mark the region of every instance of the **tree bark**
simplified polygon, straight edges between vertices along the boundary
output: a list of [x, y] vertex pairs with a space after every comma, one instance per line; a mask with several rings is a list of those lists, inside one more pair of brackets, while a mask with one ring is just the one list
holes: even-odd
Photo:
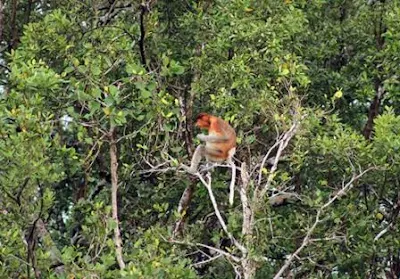
[[172, 236], [173, 239], [177, 238], [180, 235], [182, 235], [187, 215], [187, 211], [191, 202], [194, 191], [194, 181], [191, 185], [187, 186], [187, 187], [184, 191], [180, 199], [178, 207], [178, 214], [180, 215], [179, 219], [175, 223], [173, 231]]
[[114, 239], [116, 250], [116, 255], [117, 261], [121, 270], [125, 268], [125, 265], [122, 254], [122, 242], [120, 230], [119, 228], [118, 211], [117, 195], [118, 191], [118, 172], [117, 149], [117, 144], [115, 136], [116, 132], [114, 126], [111, 126], [109, 133], [110, 147], [111, 179], [111, 183], [112, 189], [111, 193], [112, 207], [112, 217], [115, 222], [114, 235]]
[[25, 15], [24, 24], [26, 24], [30, 22], [30, 18], [32, 10], [33, 4], [33, 0], [28, 0], [27, 3], [26, 9], [25, 11]]
[[375, 84], [375, 95], [373, 100], [371, 103], [368, 113], [368, 119], [365, 125], [363, 132], [364, 137], [368, 140], [371, 139], [372, 133], [374, 126], [374, 119], [378, 116], [381, 103], [382, 100], [384, 95], [384, 91], [382, 82], [378, 81]]
[[[380, 107], [385, 93], [383, 84], [382, 71], [381, 61], [376, 61], [375, 66], [376, 64], [377, 71], [374, 82], [375, 94], [373, 101], [371, 103], [368, 113], [368, 119], [364, 127], [363, 134], [366, 140], [371, 139], [374, 126], [374, 120], [379, 114]], [[383, 35], [386, 31], [386, 27], [384, 24], [383, 20], [385, 8], [385, 1], [383, 0], [380, 4], [380, 12], [379, 17], [376, 22], [374, 27], [374, 31], [375, 41], [377, 52], [379, 52], [383, 50], [385, 42]], [[374, 9], [377, 7], [371, 7]]]
[[[183, 135], [185, 143], [187, 153], [191, 158], [193, 154], [192, 150], [193, 146], [193, 140], [192, 142], [193, 134], [193, 119], [192, 121], [193, 113], [193, 106], [194, 94], [192, 89], [187, 94], [186, 90], [179, 98], [181, 114], [184, 119], [182, 124], [183, 130]], [[191, 203], [192, 198], [194, 194], [195, 188], [196, 178], [191, 179], [191, 184], [187, 186], [183, 193], [179, 202], [178, 208], [178, 212], [180, 216], [179, 220], [175, 222], [173, 232], [173, 238], [175, 238], [179, 235], [182, 235], [187, 215], [187, 211]]]
[[10, 23], [11, 37], [11, 39], [9, 45], [9, 50], [14, 49], [15, 49], [16, 46], [18, 41], [18, 29], [16, 21], [17, 6], [18, 2], [17, 0], [12, 0], [12, 6]]
[[139, 46], [141, 61], [142, 65], [148, 70], [147, 66], [145, 48], [145, 38], [146, 32], [144, 24], [144, 17], [145, 15], [148, 11], [147, 7], [145, 4], [141, 4], [140, 9], [141, 7], [140, 17], [139, 15], [140, 23], [140, 35]]
[[0, 0], [0, 45], [3, 40], [4, 21], [4, 5], [2, 0]]
[[[248, 175], [246, 164], [242, 162], [241, 171], [241, 175], [242, 183], [240, 191], [240, 195], [242, 206], [243, 221], [242, 226], [242, 233], [244, 240], [244, 245], [249, 251], [253, 245], [254, 217], [254, 213], [248, 199], [248, 192], [250, 176]], [[250, 279], [254, 278], [256, 270], [256, 266], [254, 261], [247, 252], [243, 257], [244, 258], [241, 263], [243, 271], [243, 277], [246, 279]], [[255, 200], [258, 197], [254, 196]]]

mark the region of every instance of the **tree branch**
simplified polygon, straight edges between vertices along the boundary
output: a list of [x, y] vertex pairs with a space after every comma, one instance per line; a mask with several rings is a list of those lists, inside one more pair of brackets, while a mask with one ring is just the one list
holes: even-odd
[[372, 167], [361, 172], [357, 175], [354, 174], [350, 181], [345, 185], [331, 198], [323, 205], [320, 208], [317, 213], [315, 220], [313, 224], [309, 229], [300, 246], [286, 261], [285, 263], [275, 275], [273, 278], [275, 279], [279, 279], [293, 261], [294, 259], [298, 257], [299, 253], [311, 242], [311, 236], [320, 221], [320, 217], [324, 209], [330, 206], [335, 200], [344, 195], [353, 187], [353, 183], [363, 176], [365, 174], [375, 168]]
[[118, 191], [118, 171], [117, 150], [117, 146], [115, 136], [116, 131], [114, 126], [111, 126], [109, 133], [110, 147], [110, 156], [111, 168], [110, 166], [111, 172], [111, 179], [112, 189], [111, 193], [112, 205], [112, 217], [115, 221], [114, 236], [114, 240], [116, 248], [116, 255], [117, 261], [121, 270], [125, 268], [125, 264], [123, 259], [122, 246], [122, 242], [121, 235], [119, 227], [117, 195]]
[[[240, 196], [242, 204], [242, 212], [243, 218], [242, 229], [242, 233], [245, 243], [246, 249], [251, 249], [253, 246], [253, 241], [254, 219], [254, 213], [248, 200], [248, 189], [250, 181], [250, 177], [247, 171], [246, 167], [246, 163], [242, 163], [241, 172], [242, 186], [240, 190]], [[253, 278], [256, 271], [256, 266], [250, 255], [247, 252], [242, 259], [241, 262], [243, 273], [245, 279], [249, 278]]]
[[4, 5], [2, 0], [0, 0], [0, 44], [1, 44], [3, 40], [4, 20]]
[[[297, 131], [298, 128], [300, 124], [299, 120], [295, 120], [294, 122], [288, 131], [283, 134], [283, 136], [279, 137], [277, 141], [273, 147], [269, 150], [267, 154], [264, 158], [260, 167], [259, 179], [259, 183], [258, 188], [260, 187], [261, 181], [262, 170], [265, 163], [272, 149], [278, 146], [278, 149], [272, 166], [269, 172], [269, 173], [266, 184], [265, 185], [261, 191], [258, 196], [258, 198], [262, 198], [266, 193], [270, 186], [275, 176], [275, 172], [277, 169], [278, 164], [283, 151], [284, 151], [290, 141]], [[306, 115], [303, 115], [300, 120], [303, 119]]]
[[162, 235], [161, 237], [162, 239], [167, 242], [181, 245], [194, 246], [198, 247], [197, 246], [201, 247], [206, 248], [224, 256], [229, 259], [233, 260], [235, 262], [240, 262], [240, 258], [237, 257], [223, 250], [207, 245], [200, 243], [195, 243], [185, 242], [169, 239], [171, 240], [166, 240]]
[[148, 12], [147, 5], [143, 4], [141, 4], [140, 7], [141, 11], [140, 12], [139, 18], [140, 22], [140, 33], [139, 48], [140, 52], [141, 60], [142, 65], [147, 69], [147, 64], [146, 60], [145, 47], [144, 42], [145, 44], [145, 35], [146, 33], [144, 25], [144, 17], [147, 12]]
[[247, 250], [243, 245], [239, 243], [229, 231], [225, 222], [218, 208], [218, 206], [214, 195], [211, 186], [211, 176], [208, 172], [208, 175], [207, 173], [208, 183], [198, 171], [195, 175], [199, 177], [200, 181], [201, 181], [208, 191], [210, 199], [214, 208], [214, 210], [218, 220], [224, 231], [228, 236], [236, 247], [244, 254], [247, 254]]
[[18, 40], [18, 28], [16, 20], [16, 16], [17, 10], [18, 0], [12, 0], [11, 21], [10, 19], [10, 21], [11, 39], [9, 45], [9, 51], [17, 46]]

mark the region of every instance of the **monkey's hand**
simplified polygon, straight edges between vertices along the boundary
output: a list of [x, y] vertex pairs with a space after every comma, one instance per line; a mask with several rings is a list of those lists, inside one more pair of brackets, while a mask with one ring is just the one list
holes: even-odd
[[212, 135], [198, 134], [197, 137], [199, 140], [207, 142], [214, 143], [224, 142], [228, 139], [226, 137], [217, 135]]

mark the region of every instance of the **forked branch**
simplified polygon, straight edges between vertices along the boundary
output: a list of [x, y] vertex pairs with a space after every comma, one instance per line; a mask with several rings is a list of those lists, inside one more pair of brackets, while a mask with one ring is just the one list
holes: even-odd
[[275, 275], [273, 279], [279, 279], [286, 270], [303, 249], [311, 242], [311, 237], [313, 233], [321, 219], [320, 220], [321, 215], [325, 209], [331, 205], [335, 200], [344, 195], [353, 187], [354, 183], [368, 172], [375, 168], [371, 167], [359, 173], [358, 175], [354, 174], [348, 183], [346, 184], [331, 198], [323, 205], [320, 208], [317, 212], [315, 220], [313, 224], [309, 229], [300, 246], [294, 253], [289, 256], [285, 263]]

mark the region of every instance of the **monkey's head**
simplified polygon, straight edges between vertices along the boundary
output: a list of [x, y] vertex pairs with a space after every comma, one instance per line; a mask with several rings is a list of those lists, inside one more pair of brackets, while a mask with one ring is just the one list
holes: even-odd
[[197, 116], [196, 121], [196, 126], [202, 129], [209, 129], [211, 123], [210, 122], [211, 115], [210, 115], [206, 113], [201, 113]]

